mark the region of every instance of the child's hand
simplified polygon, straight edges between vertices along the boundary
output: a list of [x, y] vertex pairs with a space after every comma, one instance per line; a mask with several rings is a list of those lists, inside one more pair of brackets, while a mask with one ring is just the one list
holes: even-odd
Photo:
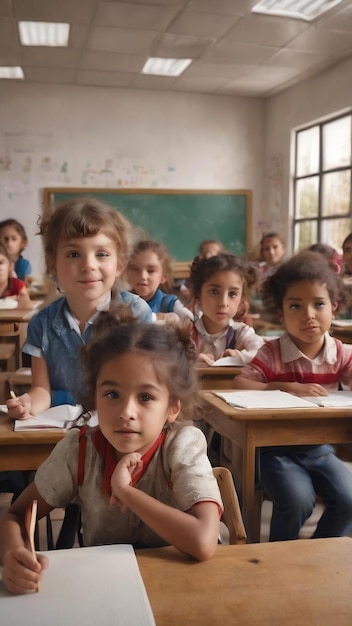
[[2, 579], [6, 587], [11, 593], [18, 594], [26, 594], [35, 592], [39, 590], [39, 582], [41, 579], [43, 570], [47, 569], [49, 561], [46, 556], [39, 554], [35, 556], [26, 547], [18, 547], [5, 553], [3, 566]]
[[282, 390], [295, 395], [300, 396], [327, 396], [328, 394], [327, 390], [319, 384], [315, 383], [286, 383]]
[[31, 412], [31, 399], [30, 395], [26, 393], [16, 398], [12, 398], [7, 400], [8, 414], [10, 418], [15, 419], [26, 419], [32, 417]]
[[111, 478], [111, 486], [112, 494], [110, 498], [110, 504], [119, 504], [123, 513], [126, 509], [123, 503], [122, 495], [124, 490], [131, 485], [132, 476], [143, 468], [143, 463], [141, 460], [141, 454], [136, 452], [134, 453], [126, 454], [117, 464]]
[[239, 352], [238, 350], [234, 349], [227, 348], [222, 354], [221, 357], [232, 356], [238, 356]]
[[200, 353], [198, 356], [196, 364], [201, 367], [209, 366], [213, 365], [213, 364], [215, 360], [214, 356], [210, 353]]

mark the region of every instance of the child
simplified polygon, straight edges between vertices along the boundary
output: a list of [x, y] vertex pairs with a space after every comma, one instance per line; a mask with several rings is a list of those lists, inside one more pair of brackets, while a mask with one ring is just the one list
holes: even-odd
[[342, 246], [343, 255], [342, 259], [343, 263], [342, 270], [342, 277], [344, 280], [351, 281], [352, 273], [352, 233], [348, 233], [350, 234], [344, 239]]
[[342, 256], [338, 253], [336, 249], [326, 244], [321, 243], [317, 243], [310, 246], [308, 250], [319, 253], [326, 258], [330, 266], [337, 275], [341, 272], [342, 262]]
[[217, 240], [213, 239], [209, 239], [201, 242], [199, 249], [199, 256], [204, 258], [208, 258], [216, 255], [225, 251], [223, 246], [221, 242]]
[[165, 293], [160, 289], [160, 285], [166, 285], [167, 287], [172, 284], [171, 258], [165, 246], [161, 242], [150, 240], [141, 240], [135, 245], [127, 267], [127, 277], [133, 291], [146, 301], [159, 320], [165, 318], [165, 314], [174, 313], [181, 318], [188, 318], [193, 320], [193, 313], [183, 305], [176, 295]]
[[14, 265], [12, 260], [10, 258], [7, 248], [0, 242], [0, 299], [7, 298], [18, 301], [18, 308], [32, 308], [32, 304], [30, 300], [29, 294], [25, 283], [21, 280], [12, 276], [13, 269]]
[[[267, 342], [233, 382], [235, 388], [280, 390], [301, 396], [313, 396], [326, 395], [328, 390], [337, 390], [340, 384], [351, 386], [352, 372], [352, 353], [347, 345], [330, 336], [329, 331], [334, 312], [338, 307], [341, 295], [339, 278], [321, 255], [313, 252], [302, 252], [283, 264], [264, 284], [264, 301], [271, 300], [277, 308], [286, 332], [281, 338]], [[314, 509], [316, 492], [327, 505], [312, 537], [345, 536], [352, 524], [352, 473], [336, 456], [333, 447], [329, 445], [309, 445], [305, 446], [284, 446], [261, 449], [259, 467], [261, 485], [274, 503], [270, 532], [270, 541], [297, 539], [302, 526]]]
[[56, 507], [65, 506], [73, 500], [81, 505], [84, 544], [88, 546], [121, 543], [129, 543], [137, 547], [156, 547], [171, 544], [184, 553], [202, 561], [213, 555], [217, 542], [222, 502], [207, 455], [206, 441], [203, 433], [190, 422], [177, 424], [176, 419], [182, 414], [182, 419], [191, 420], [199, 403], [197, 382], [194, 366], [195, 353], [189, 330], [177, 326], [116, 322], [111, 313], [98, 319], [97, 332], [82, 350], [86, 392], [81, 401], [85, 414], [93, 410], [97, 411], [99, 427], [94, 429], [87, 427], [71, 429], [56, 447], [50, 456], [37, 471], [35, 480], [10, 508], [1, 525], [0, 536], [0, 559], [3, 563], [3, 581], [9, 591], [19, 594], [34, 592], [49, 561], [43, 556], [33, 557], [29, 550], [24, 528], [24, 518], [27, 505], [36, 498], [40, 518]]
[[28, 242], [27, 236], [24, 227], [15, 219], [10, 218], [0, 222], [0, 241], [7, 249], [10, 258], [14, 265], [14, 272], [18, 279], [26, 282], [28, 277], [32, 272], [32, 268], [30, 263], [27, 259], [23, 258], [22, 253], [26, 247]]
[[259, 273], [260, 284], [269, 276], [276, 271], [282, 262], [285, 254], [285, 243], [281, 236], [276, 232], [267, 232], [269, 233], [264, 233], [260, 242], [260, 258], [261, 260], [258, 265]]
[[153, 314], [144, 301], [131, 293], [119, 290], [112, 292], [116, 279], [122, 274], [128, 255], [129, 223], [118, 212], [94, 199], [84, 198], [62, 203], [48, 219], [42, 221], [40, 233], [43, 237], [47, 270], [59, 289], [64, 295], [40, 311], [29, 323], [27, 337], [23, 352], [31, 355], [32, 387], [28, 394], [7, 401], [9, 416], [13, 418], [25, 418], [49, 407], [67, 403], [74, 404], [79, 387], [78, 352], [90, 335], [92, 323], [101, 310], [108, 309], [111, 299], [131, 307], [133, 316], [140, 321], [150, 322]]
[[222, 253], [207, 259], [198, 257], [194, 260], [191, 267], [190, 280], [195, 306], [197, 318], [194, 325], [193, 335], [197, 348], [198, 356], [197, 363], [202, 366], [212, 365], [214, 361], [223, 356], [238, 356], [242, 363], [248, 363], [263, 343], [263, 339], [256, 334], [253, 329], [242, 322], [237, 322], [233, 320], [246, 300], [247, 290], [256, 279], [255, 271], [252, 267], [248, 266], [238, 257], [229, 253]]

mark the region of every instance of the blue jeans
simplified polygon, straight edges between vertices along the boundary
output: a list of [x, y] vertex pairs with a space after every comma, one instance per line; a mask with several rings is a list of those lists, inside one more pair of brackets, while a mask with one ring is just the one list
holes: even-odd
[[313, 538], [345, 536], [352, 527], [352, 473], [335, 454], [334, 449], [330, 446], [324, 446], [307, 447], [307, 452], [302, 451], [302, 446], [295, 450], [294, 446], [286, 448], [284, 454], [279, 450], [261, 448], [260, 456], [261, 485], [273, 502], [273, 510], [270, 528], [270, 541], [279, 541], [296, 539], [304, 523], [314, 511], [316, 493], [323, 501], [325, 509], [317, 525]]

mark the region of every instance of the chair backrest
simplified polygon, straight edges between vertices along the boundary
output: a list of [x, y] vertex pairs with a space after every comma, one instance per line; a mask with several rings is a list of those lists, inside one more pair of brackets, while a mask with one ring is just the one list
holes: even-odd
[[229, 544], [245, 544], [247, 539], [246, 531], [244, 525], [237, 495], [231, 472], [225, 467], [216, 467], [212, 469], [218, 484], [224, 507], [224, 511], [222, 516], [222, 520], [229, 531]]

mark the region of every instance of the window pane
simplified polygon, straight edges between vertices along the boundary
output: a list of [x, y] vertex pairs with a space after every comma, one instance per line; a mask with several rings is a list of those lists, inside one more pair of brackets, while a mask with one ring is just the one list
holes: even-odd
[[351, 116], [347, 116], [324, 125], [323, 128], [323, 170], [344, 166], [349, 166], [351, 163]]
[[334, 220], [322, 220], [321, 224], [322, 230], [322, 237], [321, 241], [335, 248], [338, 252], [342, 253], [342, 244], [345, 238], [351, 231], [351, 218], [341, 218]]
[[351, 175], [350, 170], [347, 170], [323, 175], [322, 196], [322, 215], [327, 216], [340, 215], [350, 213], [350, 185]]
[[296, 195], [295, 218], [317, 217], [318, 213], [318, 193], [319, 177], [313, 177], [306, 179], [298, 180], [296, 183]]
[[303, 176], [317, 172], [319, 168], [319, 127], [315, 126], [307, 130], [298, 132], [297, 135], [296, 176]]
[[317, 242], [317, 221], [313, 220], [314, 221], [306, 221], [300, 222], [295, 225], [295, 235], [294, 239], [295, 243], [295, 252], [302, 250]]

